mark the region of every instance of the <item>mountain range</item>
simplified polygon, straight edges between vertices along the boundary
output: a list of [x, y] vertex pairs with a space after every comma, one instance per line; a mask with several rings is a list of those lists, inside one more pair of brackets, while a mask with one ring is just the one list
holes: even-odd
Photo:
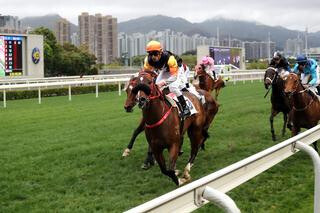
[[[210, 19], [199, 23], [192, 23], [182, 18], [177, 18], [160, 15], [156, 15], [154, 16], [145, 16], [127, 21], [118, 23], [118, 32], [124, 32], [129, 34], [138, 32], [142, 33], [146, 33], [153, 30], [158, 31], [162, 31], [166, 29], [170, 29], [176, 32], [181, 32], [190, 36], [196, 34], [209, 37], [216, 37], [218, 29], [219, 31], [220, 39], [231, 37], [245, 41], [267, 41], [269, 32], [270, 34], [270, 39], [276, 43], [276, 49], [283, 49], [287, 39], [293, 39], [299, 36], [303, 39], [305, 38], [305, 33], [297, 30], [292, 30], [279, 26], [274, 27], [252, 21], [252, 22], [247, 21], [233, 20], [219, 17]], [[21, 19], [22, 25], [25, 26], [36, 27], [43, 26], [53, 30], [55, 22], [62, 17], [56, 14], [52, 14], [50, 15], [35, 17], [28, 17]], [[315, 33], [308, 33], [308, 47], [320, 47], [320, 31]], [[78, 30], [76, 25], [71, 24], [71, 32], [77, 32]]]

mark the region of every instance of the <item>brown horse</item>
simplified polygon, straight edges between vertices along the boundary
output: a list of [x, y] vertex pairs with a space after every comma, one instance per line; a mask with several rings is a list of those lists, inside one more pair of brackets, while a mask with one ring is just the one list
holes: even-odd
[[[124, 107], [127, 111], [131, 111], [136, 102], [136, 98], [138, 98], [139, 102], [138, 106], [142, 109], [143, 117], [146, 125], [145, 128], [145, 132], [147, 140], [158, 163], [162, 173], [169, 177], [178, 185], [184, 184], [191, 179], [189, 172], [197, 154], [199, 148], [204, 141], [208, 133], [205, 133], [204, 127], [206, 120], [205, 112], [203, 107], [199, 100], [195, 96], [188, 92], [184, 92], [184, 95], [188, 97], [192, 102], [197, 112], [197, 113], [186, 118], [186, 120], [182, 124], [177, 108], [170, 105], [163, 94], [155, 83], [153, 73], [145, 71], [139, 73], [138, 80], [138, 85], [133, 88], [131, 93], [125, 103]], [[189, 160], [187, 165], [185, 168], [182, 178], [178, 178], [175, 172], [176, 162], [180, 150], [182, 145], [182, 138], [185, 131], [187, 131], [191, 144], [191, 151]], [[169, 165], [167, 169], [166, 164], [163, 154], [163, 149], [168, 149], [169, 153]]]
[[288, 117], [288, 113], [290, 112], [291, 108], [290, 104], [288, 99], [284, 93], [284, 80], [280, 77], [279, 72], [279, 70], [278, 70], [273, 67], [269, 67], [265, 72], [264, 80], [264, 84], [265, 88], [269, 91], [272, 87], [271, 99], [270, 97], [271, 105], [271, 114], [269, 119], [271, 128], [272, 140], [275, 141], [276, 137], [273, 124], [274, 118], [279, 112], [283, 112], [283, 122], [284, 120], [282, 131], [282, 136], [284, 136], [286, 128]]
[[[290, 115], [293, 124], [292, 129], [292, 136], [296, 135], [300, 132], [301, 128], [305, 128], [309, 129], [317, 125], [320, 118], [320, 103], [318, 99], [315, 94], [314, 94], [303, 86], [298, 75], [294, 73], [290, 73], [287, 77], [285, 81], [284, 91], [292, 100], [293, 106]], [[316, 151], [318, 152], [317, 146], [317, 142], [314, 142], [313, 144]]]
[[[214, 118], [218, 111], [219, 106], [218, 104], [207, 91], [200, 89], [196, 90], [204, 97], [205, 101], [205, 102], [203, 106], [205, 110], [206, 114], [206, 121], [204, 126], [205, 132], [208, 132], [208, 130]], [[145, 122], [143, 118], [142, 118], [138, 126], [134, 131], [127, 146], [122, 155], [124, 157], [125, 157], [129, 156], [134, 144], [136, 138], [140, 133], [144, 131], [145, 127]], [[143, 165], [140, 167], [143, 169], [148, 169], [152, 166], [154, 165], [154, 160], [152, 152], [150, 146], [149, 146], [146, 158], [144, 161]], [[126, 94], [127, 94], [127, 98], [129, 97], [134, 87], [137, 86], [138, 77], [137, 77], [132, 76], [125, 88]], [[203, 143], [201, 148], [204, 149], [204, 143]], [[209, 136], [208, 134], [207, 139]]]
[[199, 64], [200, 65], [196, 65], [195, 70], [196, 76], [195, 74], [195, 79], [199, 77], [199, 88], [200, 88], [209, 92], [210, 94], [214, 89], [215, 93], [215, 98], [217, 101], [221, 88], [225, 87], [225, 83], [221, 76], [216, 80], [212, 79], [212, 77], [207, 73], [206, 72], [203, 65]]

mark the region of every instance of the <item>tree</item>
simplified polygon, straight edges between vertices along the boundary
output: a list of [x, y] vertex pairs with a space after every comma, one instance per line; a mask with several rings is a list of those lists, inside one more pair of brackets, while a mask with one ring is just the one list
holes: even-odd
[[41, 27], [39, 27], [32, 31], [31, 34], [36, 34], [45, 36], [44, 37], [44, 72], [45, 76], [54, 76], [57, 71], [57, 62], [58, 64], [61, 58], [61, 53], [62, 49], [61, 48], [57, 43], [56, 38], [53, 32], [47, 28]]
[[97, 74], [96, 61], [96, 57], [88, 52], [88, 48], [85, 46], [80, 46], [79, 48], [71, 44], [67, 43], [62, 46], [58, 44], [55, 36], [53, 32], [46, 28], [41, 27], [35, 29], [31, 34], [39, 34], [44, 36], [44, 66], [45, 76], [55, 76], [68, 75], [66, 76], [74, 75]]

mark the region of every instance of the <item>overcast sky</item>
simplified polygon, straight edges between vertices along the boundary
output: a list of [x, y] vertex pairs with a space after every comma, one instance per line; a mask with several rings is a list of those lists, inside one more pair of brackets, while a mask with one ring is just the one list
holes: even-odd
[[147, 15], [165, 15], [173, 17], [181, 17], [191, 22], [200, 22], [217, 16], [221, 16], [226, 18], [259, 22], [268, 25], [274, 26], [279, 25], [291, 29], [300, 30], [304, 30], [308, 27], [309, 32], [320, 31], [320, 0], [293, 0], [289, 1], [283, 0], [266, 0], [262, 2], [258, 0], [248, 0], [244, 1], [236, 0], [163, 0], [89, 0], [8, 0], [0, 0], [1, 4], [0, 13], [4, 15], [13, 15], [22, 18], [28, 16], [38, 16], [56, 13], [77, 25], [77, 17], [82, 12], [88, 12], [91, 14], [100, 13], [103, 15], [111, 15], [118, 18], [118, 22], [121, 22]]

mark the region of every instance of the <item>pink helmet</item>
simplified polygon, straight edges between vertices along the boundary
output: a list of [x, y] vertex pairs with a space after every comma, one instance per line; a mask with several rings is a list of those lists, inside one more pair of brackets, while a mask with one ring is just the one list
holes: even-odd
[[208, 56], [204, 56], [201, 61], [201, 64], [206, 65], [213, 65], [214, 63], [214, 61], [212, 57]]

